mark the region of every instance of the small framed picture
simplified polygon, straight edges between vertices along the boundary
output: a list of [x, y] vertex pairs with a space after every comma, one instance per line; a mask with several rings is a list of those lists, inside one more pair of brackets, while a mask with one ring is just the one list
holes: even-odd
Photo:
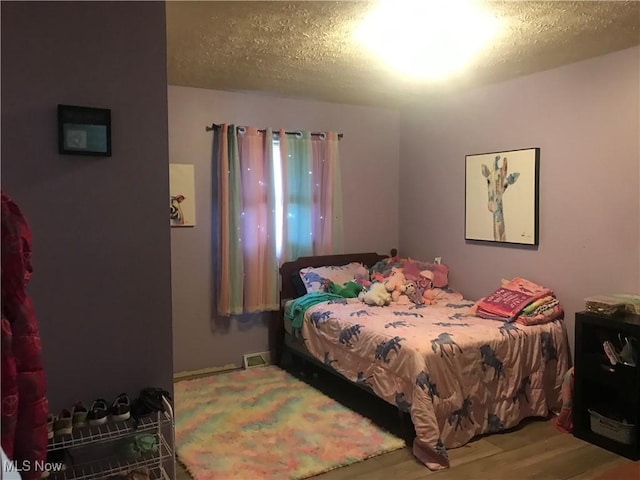
[[194, 165], [182, 164], [170, 164], [169, 177], [169, 191], [170, 225], [173, 227], [191, 227], [195, 226], [195, 184]]
[[111, 156], [111, 111], [107, 109], [66, 105], [58, 105], [58, 150], [60, 154], [94, 156]]

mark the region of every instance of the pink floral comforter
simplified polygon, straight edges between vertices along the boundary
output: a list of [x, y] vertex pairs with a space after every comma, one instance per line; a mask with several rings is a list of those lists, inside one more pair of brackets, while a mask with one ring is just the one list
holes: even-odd
[[478, 434], [497, 432], [514, 426], [527, 417], [548, 415], [549, 410], [558, 411], [561, 403], [561, 389], [563, 376], [568, 368], [568, 351], [565, 327], [561, 319], [541, 325], [527, 326], [470, 316], [468, 312], [473, 303], [454, 292], [444, 289], [436, 305], [393, 304], [386, 307], [372, 307], [354, 299], [324, 302], [307, 309], [300, 334], [307, 348], [314, 356], [352, 381], [368, 385], [378, 396], [410, 413], [416, 432], [412, 452], [428, 467], [435, 470], [449, 466], [447, 449], [462, 446]]

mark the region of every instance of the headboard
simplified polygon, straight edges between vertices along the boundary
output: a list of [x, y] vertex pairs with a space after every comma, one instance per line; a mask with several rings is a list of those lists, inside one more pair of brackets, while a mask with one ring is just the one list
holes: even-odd
[[338, 254], [331, 255], [300, 257], [296, 260], [284, 263], [280, 268], [281, 284], [281, 290], [280, 299], [290, 299], [299, 297], [292, 281], [292, 275], [297, 275], [300, 269], [307, 267], [314, 267], [329, 266], [333, 265], [338, 266], [347, 264], [351, 262], [359, 262], [369, 268], [379, 261], [388, 257], [387, 255], [382, 255], [372, 252], [366, 253]]

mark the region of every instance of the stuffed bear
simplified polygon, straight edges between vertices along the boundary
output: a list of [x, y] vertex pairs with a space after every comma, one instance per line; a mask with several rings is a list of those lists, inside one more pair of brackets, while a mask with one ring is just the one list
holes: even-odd
[[375, 306], [382, 306], [389, 305], [391, 301], [391, 296], [383, 283], [373, 283], [368, 290], [361, 293], [359, 297], [365, 304]]
[[396, 267], [393, 267], [391, 273], [387, 278], [384, 283], [386, 289], [391, 295], [392, 301], [397, 302], [402, 294], [405, 292], [405, 287], [406, 279], [404, 275], [400, 269]]

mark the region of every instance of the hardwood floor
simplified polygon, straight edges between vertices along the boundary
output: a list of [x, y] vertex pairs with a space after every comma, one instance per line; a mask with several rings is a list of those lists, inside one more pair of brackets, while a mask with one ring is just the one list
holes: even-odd
[[[564, 434], [555, 429], [549, 420], [526, 420], [518, 427], [503, 433], [483, 436], [459, 448], [449, 450], [451, 468], [435, 472], [430, 471], [413, 456], [409, 447], [315, 476], [313, 480], [415, 480], [429, 477], [435, 480], [510, 480], [514, 479], [557, 480], [593, 480], [609, 470], [634, 463], [627, 459], [578, 439], [569, 434]], [[414, 434], [409, 421], [400, 422], [394, 407], [362, 391], [312, 368], [306, 370], [305, 380], [328, 395], [367, 416], [383, 427], [405, 439], [410, 446]], [[191, 476], [178, 461], [177, 480], [191, 480]], [[242, 472], [238, 472], [235, 478], [222, 480], [259, 480], [242, 476]], [[610, 480], [636, 480], [624, 475]]]
[[435, 480], [489, 479], [493, 480], [512, 479], [547, 479], [562, 480], [593, 479], [609, 469], [631, 461], [577, 439], [570, 435], [560, 433], [547, 421], [533, 421], [511, 432], [484, 437], [457, 449], [450, 450], [451, 469], [435, 472], [431, 472], [415, 460], [408, 449], [393, 452], [347, 467], [314, 477], [315, 480], [377, 479], [394, 478], [405, 480], [421, 479], [433, 476]]

